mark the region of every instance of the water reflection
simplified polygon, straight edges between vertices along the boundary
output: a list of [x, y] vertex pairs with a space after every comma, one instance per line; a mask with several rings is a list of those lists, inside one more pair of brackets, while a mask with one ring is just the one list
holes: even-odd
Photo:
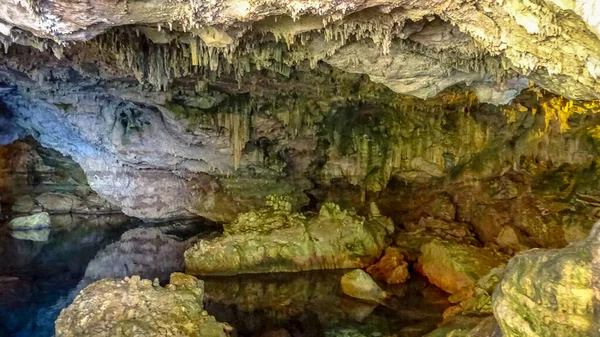
[[[44, 231], [29, 231], [21, 233], [12, 232], [4, 227], [0, 231], [0, 336], [46, 337], [54, 335], [54, 321], [64, 306], [69, 304], [78, 288], [88, 262], [92, 259], [98, 250], [116, 239], [128, 226], [126, 218], [110, 216], [100, 217], [94, 216], [86, 217], [77, 215], [76, 220], [80, 225], [48, 229]], [[30, 240], [31, 235], [48, 235], [46, 241]], [[73, 217], [69, 215], [70, 221], [56, 222], [73, 225]]]
[[425, 295], [431, 286], [422, 279], [417, 278], [405, 285], [392, 287], [386, 290], [396, 294], [386, 307], [360, 301], [344, 296], [341, 290], [340, 279], [345, 271], [312, 271], [314, 272], [256, 275], [242, 275], [231, 277], [204, 277], [207, 310], [219, 320], [227, 322], [234, 326], [240, 336], [253, 336], [268, 335], [283, 328], [292, 336], [340, 336], [352, 332], [349, 336], [421, 336], [434, 329], [441, 319], [442, 312], [448, 304]]
[[[200, 237], [207, 238], [220, 233], [203, 221], [150, 226], [112, 217], [81, 217], [68, 215], [54, 220], [46, 241], [16, 239], [6, 228], [0, 232], [0, 336], [48, 337], [54, 334], [54, 321], [62, 309], [70, 304], [81, 289], [93, 281], [108, 277], [121, 277], [137, 274], [149, 279], [158, 278], [165, 281], [170, 273], [183, 270], [183, 252]], [[407, 284], [386, 288], [395, 295], [384, 307], [359, 301], [342, 295], [340, 279], [344, 271], [315, 271], [300, 273], [254, 275], [242, 275], [231, 277], [205, 277], [206, 309], [220, 321], [227, 322], [236, 328], [236, 336], [292, 336], [395, 336], [404, 337], [421, 336], [435, 328], [448, 304], [444, 301], [446, 297], [422, 279], [414, 278]]]
[[18, 230], [14, 229], [10, 231], [10, 234], [13, 238], [21, 240], [38, 241], [48, 241], [50, 233], [50, 228], [40, 228], [42, 229], [24, 230]]

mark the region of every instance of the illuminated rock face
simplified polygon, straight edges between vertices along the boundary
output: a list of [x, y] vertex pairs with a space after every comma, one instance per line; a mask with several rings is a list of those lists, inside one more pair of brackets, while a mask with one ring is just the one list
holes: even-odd
[[597, 284], [598, 258], [598, 224], [596, 224], [589, 237], [582, 241], [562, 249], [552, 250], [532, 250], [515, 256], [507, 265], [504, 277], [494, 292], [493, 301], [494, 313], [505, 336], [511, 337], [515, 336], [593, 336], [597, 331], [594, 310], [598, 292]]
[[382, 216], [371, 216], [366, 219], [348, 211], [342, 211], [336, 204], [325, 204], [316, 216], [305, 216], [299, 213], [292, 213], [290, 202], [269, 198], [270, 208], [252, 212], [240, 214], [235, 222], [225, 225], [225, 233], [220, 237], [210, 240], [201, 240], [185, 252], [185, 260], [186, 272], [195, 275], [230, 275], [250, 273], [291, 272], [324, 269], [341, 269], [365, 267], [374, 262], [382, 252], [386, 243], [386, 236], [393, 231], [393, 224], [389, 219]]

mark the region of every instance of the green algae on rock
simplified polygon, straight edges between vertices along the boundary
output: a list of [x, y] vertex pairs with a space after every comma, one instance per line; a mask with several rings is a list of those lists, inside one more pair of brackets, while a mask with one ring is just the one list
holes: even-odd
[[218, 322], [203, 309], [204, 286], [202, 282], [191, 276], [180, 273], [172, 273], [169, 285], [163, 288], [149, 280], [143, 280], [138, 276], [122, 279], [104, 279], [96, 282], [83, 289], [71, 305], [63, 310], [56, 321], [56, 337], [83, 337], [87, 336], [106, 337], [132, 336], [159, 337], [169, 336], [226, 337], [228, 326]]
[[240, 214], [234, 222], [224, 226], [225, 232], [221, 237], [211, 240], [201, 240], [185, 252], [186, 271], [191, 274], [200, 275], [228, 275], [250, 273], [287, 272], [321, 269], [337, 269], [366, 267], [379, 257], [386, 245], [386, 237], [393, 232], [394, 226], [390, 219], [382, 216], [370, 216], [366, 218], [357, 215], [351, 211], [342, 211], [336, 204], [324, 204], [317, 215], [307, 215], [291, 212], [291, 204], [286, 199], [271, 197], [267, 203], [271, 206], [260, 210]]
[[594, 279], [597, 275], [593, 273], [593, 254], [597, 254], [597, 240], [600, 227], [597, 223], [587, 239], [562, 249], [543, 250], [535, 249], [516, 255], [507, 265], [504, 276], [493, 294], [493, 311], [505, 337], [555, 337], [570, 336], [574, 337], [595, 336], [597, 332], [597, 313], [594, 312], [595, 292], [593, 285]]

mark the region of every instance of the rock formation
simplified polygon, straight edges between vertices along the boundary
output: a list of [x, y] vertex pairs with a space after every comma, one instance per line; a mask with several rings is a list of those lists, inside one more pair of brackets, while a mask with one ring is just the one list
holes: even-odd
[[273, 196], [268, 199], [268, 207], [257, 211], [240, 214], [234, 223], [224, 225], [225, 232], [222, 236], [211, 240], [201, 240], [185, 252], [185, 260], [186, 272], [196, 275], [229, 275], [249, 273], [292, 272], [319, 269], [337, 269], [365, 267], [375, 261], [386, 245], [386, 237], [393, 232], [393, 224], [388, 218], [375, 214], [365, 218], [348, 211], [342, 211], [336, 204], [326, 204], [322, 206], [318, 215], [310, 216], [292, 212], [292, 206], [288, 199]]
[[598, 232], [600, 227], [597, 223], [595, 228], [587, 239], [563, 249], [553, 250], [531, 250], [515, 256], [507, 265], [505, 275], [494, 293], [493, 302], [494, 313], [506, 337], [538, 336], [593, 336], [598, 330], [595, 309], [598, 291], [597, 286]]
[[204, 310], [202, 302], [204, 294], [203, 283], [194, 277], [179, 273], [173, 273], [168, 286], [163, 288], [149, 280], [141, 279], [138, 275], [121, 280], [113, 279], [105, 279], [94, 283], [83, 289], [71, 305], [62, 311], [56, 322], [56, 337], [97, 336], [131, 336], [135, 335], [156, 336], [227, 336], [225, 330], [227, 326], [218, 322]]
[[16, 218], [10, 221], [9, 227], [14, 230], [31, 230], [47, 228], [49, 227], [51, 222], [49, 214], [45, 212], [41, 212], [33, 215], [21, 217]]

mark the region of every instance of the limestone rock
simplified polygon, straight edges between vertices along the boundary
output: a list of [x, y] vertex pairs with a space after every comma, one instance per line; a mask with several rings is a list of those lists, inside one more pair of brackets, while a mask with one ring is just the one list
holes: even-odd
[[49, 214], [45, 212], [41, 212], [36, 214], [28, 216], [20, 217], [10, 220], [9, 227], [14, 230], [31, 230], [50, 227], [51, 220]]
[[486, 275], [491, 270], [507, 261], [507, 256], [494, 251], [488, 248], [482, 248], [435, 239], [427, 244], [423, 245], [421, 249], [422, 253], [418, 260], [419, 271], [424, 275], [428, 277], [429, 281], [450, 294], [455, 294], [466, 288], [472, 288], [480, 278]]
[[594, 284], [596, 275], [593, 269], [593, 260], [598, 251], [597, 244], [599, 226], [597, 224], [588, 238], [565, 248], [548, 250], [534, 249], [517, 255], [511, 259], [506, 268], [505, 273], [493, 296], [493, 311], [505, 337], [525, 337], [544, 336], [548, 337], [571, 336], [593, 336], [597, 331], [594, 308], [595, 298]]
[[171, 277], [171, 283], [165, 288], [152, 286], [152, 281], [142, 279], [138, 276], [122, 279], [103, 279], [92, 284], [83, 289], [70, 306], [64, 309], [56, 321], [56, 337], [96, 336], [100, 337], [127, 336], [204, 336], [208, 337], [227, 336], [223, 324], [218, 322], [204, 310], [202, 302], [204, 294], [203, 283], [193, 277], [175, 272]]
[[408, 263], [404, 261], [404, 257], [400, 250], [392, 247], [387, 247], [383, 256], [376, 264], [370, 266], [365, 270], [375, 279], [390, 284], [402, 283], [409, 279], [410, 275], [408, 269]]
[[382, 303], [389, 295], [379, 287], [375, 281], [364, 271], [360, 269], [356, 269], [343, 275], [341, 279], [342, 290], [347, 295], [356, 298], [373, 302]]
[[326, 204], [322, 206], [318, 215], [310, 216], [290, 212], [291, 208], [285, 201], [271, 202], [272, 207], [239, 215], [236, 221], [224, 226], [225, 232], [223, 236], [212, 240], [201, 240], [185, 252], [185, 265], [188, 273], [199, 275], [226, 275], [248, 273], [279, 272], [289, 272], [319, 269], [336, 269], [365, 267], [373, 262], [382, 252], [386, 243], [386, 236], [394, 231], [391, 220], [382, 216], [365, 218], [358, 216], [350, 211], [342, 211], [336, 204]]

